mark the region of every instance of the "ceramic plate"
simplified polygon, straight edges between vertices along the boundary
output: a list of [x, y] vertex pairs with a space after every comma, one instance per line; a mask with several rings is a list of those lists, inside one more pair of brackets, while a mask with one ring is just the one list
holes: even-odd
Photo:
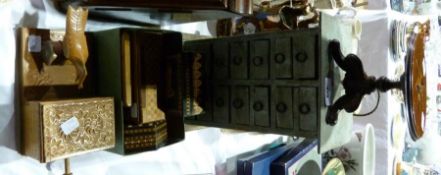
[[403, 149], [404, 145], [404, 138], [405, 134], [404, 129], [404, 124], [402, 118], [400, 114], [396, 114], [392, 119], [391, 126], [391, 137], [390, 135], [392, 145], [395, 150], [400, 152]]
[[408, 54], [406, 57], [406, 77], [405, 86], [404, 90], [406, 99], [405, 102], [407, 110], [406, 116], [408, 121], [410, 137], [415, 141], [423, 136], [424, 132], [424, 128], [426, 111], [427, 100], [426, 83], [426, 79], [424, 67], [424, 43], [426, 34], [426, 30], [425, 25], [420, 24], [416, 24], [414, 30], [418, 29], [420, 31], [417, 33], [413, 33], [409, 39], [409, 46]]

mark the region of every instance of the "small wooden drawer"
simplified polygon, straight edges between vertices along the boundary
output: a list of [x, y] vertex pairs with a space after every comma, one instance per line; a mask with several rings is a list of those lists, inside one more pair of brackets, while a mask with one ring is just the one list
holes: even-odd
[[318, 127], [318, 121], [317, 123], [318, 118], [317, 107], [317, 89], [313, 87], [301, 87], [299, 88], [295, 88], [294, 97], [295, 100], [294, 105], [294, 116], [298, 117], [300, 122], [298, 123], [299, 127], [299, 130], [303, 132], [313, 132], [317, 131]]
[[[311, 33], [307, 33], [303, 35], [299, 34], [295, 34], [293, 37], [293, 42], [292, 49], [294, 68], [294, 78], [302, 80], [307, 79], [314, 79], [318, 78], [317, 74], [317, 56], [316, 47], [318, 40], [317, 35], [309, 34]], [[309, 43], [305, 43], [306, 40]]]

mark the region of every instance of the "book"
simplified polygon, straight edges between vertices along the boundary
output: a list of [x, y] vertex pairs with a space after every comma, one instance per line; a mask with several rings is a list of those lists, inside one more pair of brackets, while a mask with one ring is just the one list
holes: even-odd
[[243, 158], [237, 160], [237, 175], [269, 175], [270, 173], [270, 164], [276, 159], [287, 151], [296, 146], [299, 143], [294, 143], [286, 145], [281, 145], [266, 151]]
[[[319, 175], [320, 173], [321, 157], [317, 150], [318, 140], [316, 139], [306, 139], [298, 145], [292, 148], [278, 158], [273, 161], [270, 166], [270, 175], [283, 175], [304, 174], [306, 170], [308, 175], [314, 175], [318, 172]], [[299, 170], [304, 166], [310, 167], [307, 169]], [[315, 163], [311, 162], [310, 160], [317, 162]], [[314, 165], [318, 165], [315, 168]]]

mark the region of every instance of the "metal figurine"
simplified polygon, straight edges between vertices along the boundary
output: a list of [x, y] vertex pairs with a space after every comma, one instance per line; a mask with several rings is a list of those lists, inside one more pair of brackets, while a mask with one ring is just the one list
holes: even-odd
[[318, 24], [319, 19], [319, 15], [315, 8], [311, 6], [312, 5], [307, 2], [309, 1], [301, 0], [290, 0], [290, 6], [286, 5], [282, 6], [279, 10], [279, 15], [284, 26], [289, 29], [292, 30], [300, 28], [308, 28], [309, 25], [314, 24]]
[[343, 109], [350, 113], [355, 111], [359, 106], [364, 95], [371, 94], [374, 90], [378, 90], [382, 92], [385, 92], [392, 89], [402, 89], [404, 82], [404, 78], [400, 78], [400, 81], [394, 81], [390, 80], [383, 76], [377, 79], [373, 76], [367, 76], [363, 68], [363, 65], [360, 59], [357, 55], [353, 54], [348, 54], [345, 58], [343, 55], [340, 48], [340, 44], [337, 40], [332, 40], [328, 46], [328, 52], [329, 56], [333, 59], [340, 68], [346, 72], [345, 76], [342, 83], [345, 90], [345, 95], [341, 96], [337, 101], [328, 108], [326, 116], [326, 123], [330, 125], [335, 125], [338, 117], [338, 112]]

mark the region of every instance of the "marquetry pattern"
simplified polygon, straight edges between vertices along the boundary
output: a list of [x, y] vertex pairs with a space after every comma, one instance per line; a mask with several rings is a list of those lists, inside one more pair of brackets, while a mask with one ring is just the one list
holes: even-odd
[[126, 151], [129, 152], [139, 150], [154, 149], [163, 144], [164, 144], [167, 138], [167, 125], [165, 120], [156, 121], [140, 125], [130, 125], [124, 129], [124, 146]]
[[146, 88], [142, 90], [144, 95], [145, 95], [145, 99], [144, 100], [146, 101], [145, 106], [142, 107], [142, 111], [143, 123], [146, 123], [155, 121], [160, 120], [164, 120], [165, 118], [165, 114], [162, 110], [158, 108], [157, 97], [157, 87], [155, 86], [147, 86]]

